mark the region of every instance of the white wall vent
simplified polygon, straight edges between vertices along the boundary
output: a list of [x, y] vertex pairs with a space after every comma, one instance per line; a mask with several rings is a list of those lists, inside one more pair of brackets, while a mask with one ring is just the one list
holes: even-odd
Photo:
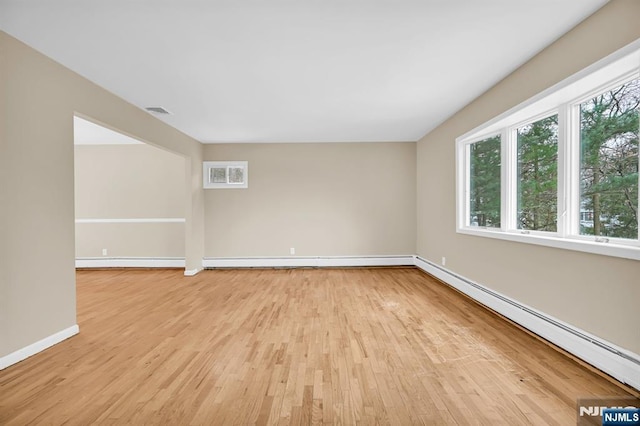
[[248, 188], [248, 161], [207, 161], [203, 163], [203, 188], [207, 189], [238, 188]]

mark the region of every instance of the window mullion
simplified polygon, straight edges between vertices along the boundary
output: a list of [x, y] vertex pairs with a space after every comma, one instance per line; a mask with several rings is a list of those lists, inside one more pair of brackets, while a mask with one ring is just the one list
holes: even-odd
[[571, 152], [570, 148], [573, 141], [571, 134], [570, 105], [564, 104], [558, 109], [558, 164], [557, 199], [558, 213], [557, 230], [559, 237], [565, 237], [570, 233], [571, 225], [570, 223], [575, 215], [570, 214], [570, 189], [573, 173], [571, 165]]
[[504, 129], [501, 134], [502, 146], [502, 155], [501, 180], [502, 196], [501, 205], [502, 227], [502, 231], [510, 231], [516, 229], [517, 203], [517, 148], [513, 145], [517, 142], [514, 137], [514, 131], [511, 129]]
[[564, 143], [564, 169], [562, 174], [564, 182], [564, 212], [562, 236], [572, 236], [579, 235], [581, 205], [580, 207], [580, 127], [579, 110], [577, 106], [569, 104], [563, 107], [565, 124], [564, 128], [561, 132]]

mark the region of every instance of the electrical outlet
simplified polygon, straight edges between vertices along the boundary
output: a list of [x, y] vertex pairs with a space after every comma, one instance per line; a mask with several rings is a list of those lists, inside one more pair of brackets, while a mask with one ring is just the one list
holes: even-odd
[[446, 257], [442, 257], [441, 264], [442, 262], [442, 266], [446, 266]]
[[108, 254], [108, 250], [105, 248], [102, 249], [102, 254], [103, 256], [107, 256]]
[[291, 247], [293, 248], [290, 248], [290, 255], [295, 255], [295, 248]]

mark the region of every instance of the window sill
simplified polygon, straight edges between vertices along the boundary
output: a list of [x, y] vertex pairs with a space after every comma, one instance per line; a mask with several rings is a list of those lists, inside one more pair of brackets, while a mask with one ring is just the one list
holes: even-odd
[[635, 246], [620, 244], [613, 242], [599, 242], [569, 238], [565, 238], [536, 234], [523, 234], [480, 228], [474, 228], [466, 227], [457, 229], [458, 233], [524, 243], [596, 254], [635, 260], [640, 260], [640, 246]]

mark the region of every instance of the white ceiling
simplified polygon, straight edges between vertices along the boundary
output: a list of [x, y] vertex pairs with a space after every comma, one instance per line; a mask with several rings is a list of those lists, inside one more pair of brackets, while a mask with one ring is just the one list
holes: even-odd
[[119, 96], [140, 107], [162, 106], [174, 114], [158, 118], [202, 142], [282, 142], [413, 141], [414, 142], [607, 2], [603, 0], [188, 0], [0, 0], [0, 28]]

